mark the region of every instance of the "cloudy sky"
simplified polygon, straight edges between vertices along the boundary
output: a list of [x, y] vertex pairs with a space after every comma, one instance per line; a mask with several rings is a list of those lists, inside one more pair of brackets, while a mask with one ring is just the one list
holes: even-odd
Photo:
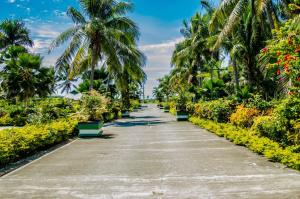
[[[132, 0], [135, 6], [134, 12], [129, 14], [132, 19], [136, 21], [140, 28], [141, 36], [139, 43], [140, 49], [147, 55], [147, 65], [145, 68], [148, 78], [146, 86], [146, 94], [151, 96], [153, 87], [157, 85], [157, 79], [167, 74], [170, 70], [170, 59], [175, 43], [182, 39], [179, 31], [183, 20], [191, 17], [195, 12], [200, 10], [199, 0]], [[35, 43], [33, 51], [42, 54], [45, 65], [53, 65], [56, 59], [62, 51], [63, 47], [56, 50], [49, 56], [46, 52], [50, 42], [61, 32], [73, 24], [66, 15], [66, 11], [69, 6], [79, 7], [77, 0], [0, 0], [0, 20], [8, 18], [21, 19], [25, 21], [27, 26], [30, 30]]]

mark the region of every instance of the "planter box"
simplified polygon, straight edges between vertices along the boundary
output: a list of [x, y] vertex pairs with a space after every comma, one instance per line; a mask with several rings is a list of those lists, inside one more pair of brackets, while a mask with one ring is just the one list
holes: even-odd
[[103, 125], [104, 124], [100, 121], [96, 121], [92, 122], [88, 122], [80, 123], [78, 125], [79, 133], [79, 137], [100, 137], [103, 133], [102, 129]]
[[122, 111], [122, 118], [129, 118], [130, 116], [130, 112], [128, 111]]
[[170, 107], [164, 107], [164, 111], [165, 113], [169, 113], [170, 111]]
[[183, 111], [177, 111], [176, 117], [177, 119], [177, 121], [188, 121], [188, 119], [189, 117], [187, 112]]

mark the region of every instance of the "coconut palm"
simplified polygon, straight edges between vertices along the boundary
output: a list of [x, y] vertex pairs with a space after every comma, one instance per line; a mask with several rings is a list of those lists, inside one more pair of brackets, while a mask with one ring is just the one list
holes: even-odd
[[209, 14], [203, 15], [197, 13], [191, 18], [190, 23], [184, 21], [184, 27], [181, 32], [185, 39], [177, 45], [172, 57], [172, 64], [178, 67], [189, 66], [190, 75], [188, 80], [193, 86], [198, 86], [199, 82], [201, 86], [201, 77], [198, 83], [197, 77], [198, 71], [203, 72], [205, 63], [211, 55], [211, 53], [207, 45], [207, 39], [210, 35], [208, 29], [208, 22], [210, 18]]
[[122, 56], [119, 56], [118, 52], [125, 51], [131, 54], [131, 48], [127, 45], [134, 43], [140, 34], [135, 23], [124, 15], [132, 9], [132, 3], [120, 2], [116, 0], [80, 0], [79, 2], [83, 13], [72, 7], [68, 8], [67, 15], [74, 21], [74, 26], [61, 33], [53, 42], [50, 47], [50, 52], [55, 48], [70, 40], [68, 47], [56, 62], [56, 67], [62, 67], [66, 65], [70, 65], [71, 75], [74, 76], [79, 74], [89, 66], [91, 70], [90, 83], [90, 90], [93, 89], [94, 70], [100, 62], [105, 62], [110, 66], [109, 71], [119, 71], [123, 64]]
[[25, 23], [21, 21], [17, 20], [4, 20], [4, 21], [0, 23], [0, 50], [2, 50], [12, 45], [21, 46], [27, 46], [32, 47], [34, 42], [30, 39], [29, 34], [29, 30], [25, 27]]
[[133, 45], [130, 46], [131, 50], [129, 54], [127, 51], [120, 51], [120, 55], [123, 57], [124, 63], [123, 69], [121, 72], [117, 71], [113, 73], [114, 79], [116, 80], [116, 84], [120, 91], [121, 91], [123, 107], [125, 109], [129, 109], [130, 105], [130, 85], [133, 84], [138, 84], [142, 86], [146, 80], [146, 75], [142, 68], [145, 64], [146, 63], [146, 59], [145, 55], [141, 52]]
[[61, 70], [57, 71], [57, 78], [56, 80], [61, 83], [58, 86], [59, 89], [61, 89], [61, 94], [65, 93], [68, 94], [73, 90], [71, 89], [75, 89], [77, 88], [75, 84], [76, 83], [78, 79], [76, 78], [71, 78], [69, 74], [70, 71], [69, 66], [64, 66], [66, 67], [61, 68]]
[[221, 44], [224, 39], [229, 36], [234, 32], [236, 27], [239, 25], [241, 20], [247, 15], [248, 19], [252, 23], [249, 23], [249, 32], [256, 27], [251, 27], [252, 25], [257, 26], [258, 23], [262, 31], [269, 32], [278, 25], [279, 21], [278, 15], [276, 11], [276, 7], [272, 0], [224, 0], [215, 11], [210, 22], [210, 31], [213, 32], [217, 29], [221, 30], [216, 43], [215, 44], [214, 48], [218, 48]]

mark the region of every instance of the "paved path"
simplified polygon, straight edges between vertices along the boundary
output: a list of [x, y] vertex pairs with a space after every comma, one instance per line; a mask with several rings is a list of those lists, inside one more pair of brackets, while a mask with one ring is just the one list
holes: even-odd
[[38, 199], [49, 198], [60, 198], [64, 199], [89, 198], [95, 199], [108, 198], [126, 198], [133, 199], [156, 198], [192, 199], [196, 198], [213, 199], [224, 198], [233, 199], [238, 198], [277, 199], [287, 199], [300, 198], [300, 173], [289, 169], [285, 169], [281, 165], [272, 163], [242, 147], [236, 146], [229, 142], [195, 126], [187, 122], [180, 123], [176, 122], [174, 117], [151, 106], [143, 111], [133, 114], [136, 119], [120, 120], [114, 125], [105, 128], [106, 138], [98, 139], [80, 139], [16, 171], [0, 178], [0, 198], [6, 199], [11, 198], [34, 198]]

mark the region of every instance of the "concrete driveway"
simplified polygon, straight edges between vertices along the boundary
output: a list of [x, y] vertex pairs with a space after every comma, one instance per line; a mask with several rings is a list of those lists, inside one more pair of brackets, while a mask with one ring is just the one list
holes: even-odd
[[264, 158], [253, 153], [245, 148], [237, 146], [222, 138], [218, 137], [187, 122], [176, 123], [174, 116], [164, 113], [153, 105], [149, 105], [145, 110], [132, 114], [137, 118], [117, 121], [114, 125], [105, 126], [105, 137], [97, 139], [79, 139], [7, 175], [0, 178], [0, 199], [19, 198], [23, 199], [30, 198], [60, 198], [65, 199], [90, 198], [94, 199], [111, 198], [127, 198], [132, 199], [155, 198], [192, 199], [196, 198], [211, 199], [226, 198], [230, 199], [241, 198], [269, 199], [287, 199], [300, 198], [300, 173], [283, 167], [282, 165], [269, 162]]

